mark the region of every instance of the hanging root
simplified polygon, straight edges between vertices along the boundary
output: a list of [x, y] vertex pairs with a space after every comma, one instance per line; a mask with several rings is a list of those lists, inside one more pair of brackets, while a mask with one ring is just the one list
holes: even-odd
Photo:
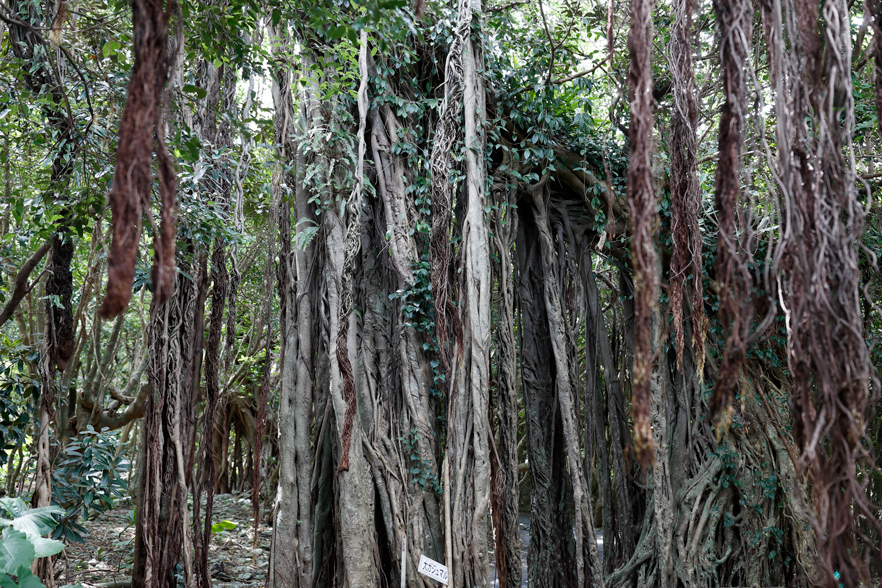
[[631, 215], [633, 236], [631, 246], [634, 269], [635, 292], [634, 297], [634, 354], [632, 380], [632, 401], [634, 416], [635, 448], [644, 470], [652, 459], [653, 447], [650, 412], [651, 381], [653, 358], [652, 342], [653, 338], [652, 313], [658, 298], [658, 260], [654, 242], [654, 231], [658, 222], [657, 204], [653, 188], [651, 159], [653, 123], [652, 100], [651, 35], [651, 0], [631, 0], [632, 24], [629, 37], [631, 67], [628, 82], [631, 106], [630, 149], [627, 190], [628, 202]]
[[450, 359], [449, 339], [452, 331], [454, 341], [462, 348], [462, 331], [457, 311], [450, 299], [450, 285], [449, 274], [451, 265], [450, 236], [452, 213], [453, 188], [450, 182], [450, 171], [453, 166], [452, 154], [460, 134], [458, 124], [463, 92], [462, 54], [464, 43], [468, 41], [471, 22], [461, 15], [454, 32], [445, 67], [445, 97], [441, 104], [438, 123], [435, 130], [431, 160], [432, 178], [432, 229], [430, 245], [432, 291], [436, 315], [436, 331], [440, 353], [446, 371], [450, 371]]
[[867, 0], [866, 5], [866, 11], [870, 18], [872, 18], [874, 31], [874, 42], [875, 92], [875, 98], [880, 137], [882, 137], [882, 0]]
[[348, 347], [349, 313], [341, 311], [340, 322], [336, 344], [336, 354], [343, 383], [343, 396], [346, 403], [346, 408], [342, 436], [342, 456], [338, 469], [339, 473], [349, 471], [349, 452], [353, 427], [353, 421], [357, 406], [352, 366], [348, 356]]
[[675, 333], [678, 367], [682, 368], [684, 341], [683, 316], [683, 286], [688, 273], [692, 271], [692, 294], [691, 305], [693, 328], [693, 346], [698, 364], [698, 374], [702, 374], [704, 359], [704, 337], [706, 321], [704, 316], [702, 246], [699, 218], [701, 198], [697, 175], [697, 139], [696, 130], [698, 109], [696, 84], [692, 61], [692, 52], [690, 42], [694, 4], [694, 0], [677, 0], [674, 4], [674, 20], [669, 59], [673, 81], [674, 109], [671, 122], [671, 184], [673, 253], [671, 263], [669, 288]]
[[[736, 233], [736, 212], [739, 208], [741, 159], [743, 142], [745, 90], [744, 73], [748, 63], [752, 25], [752, 4], [747, 0], [715, 3], [721, 33], [720, 52], [725, 100], [721, 114], [719, 134], [719, 157], [715, 185], [715, 195], [719, 226], [717, 254], [717, 278], [720, 284], [720, 311], [721, 321], [727, 335], [722, 360], [715, 384], [710, 409], [716, 420], [718, 436], [728, 428], [731, 421], [732, 405], [739, 379], [739, 372], [746, 356], [750, 325], [753, 317], [750, 302], [751, 278], [748, 266], [749, 254], [739, 243]], [[745, 231], [748, 223], [741, 222]]]
[[[776, 142], [778, 146], [777, 170], [782, 210], [786, 211], [776, 258], [781, 260], [775, 269], [782, 274], [781, 300], [787, 319], [789, 369], [793, 379], [792, 404], [795, 436], [803, 450], [802, 461], [811, 479], [816, 513], [812, 521], [828, 586], [855, 586], [867, 580], [866, 558], [878, 557], [882, 527], [857, 476], [857, 461], [872, 461], [864, 446], [871, 370], [860, 305], [860, 273], [857, 256], [866, 212], [858, 199], [852, 142], [855, 128], [853, 89], [851, 83], [851, 44], [848, 6], [844, 0], [829, 0], [820, 8], [817, 0], [803, 0], [782, 6], [781, 0], [767, 0], [763, 7], [772, 85], [776, 90]], [[820, 13], [824, 23], [822, 38], [816, 25]]]
[[108, 282], [106, 295], [99, 313], [105, 319], [116, 316], [125, 310], [130, 299], [142, 222], [142, 210], [149, 210], [152, 154], [155, 147], [158, 157], [162, 227], [155, 232], [154, 245], [156, 256], [153, 272], [154, 308], [168, 300], [174, 285], [175, 213], [175, 176], [172, 161], [164, 145], [162, 123], [165, 86], [169, 78], [171, 61], [168, 50], [168, 24], [175, 1], [170, 0], [167, 10], [163, 8], [163, 0], [132, 0], [135, 65], [129, 85], [127, 102], [121, 118], [115, 175], [109, 198], [112, 216], [112, 242], [108, 260]]
[[358, 93], [359, 125], [356, 182], [348, 208], [348, 220], [346, 246], [344, 258], [343, 278], [336, 349], [336, 354], [343, 383], [343, 396], [347, 406], [345, 413], [342, 437], [342, 456], [337, 471], [342, 472], [349, 470], [349, 452], [354, 418], [357, 407], [354, 377], [348, 351], [348, 339], [349, 321], [353, 306], [353, 290], [357, 260], [361, 252], [361, 215], [363, 208], [363, 190], [365, 142], [365, 133], [368, 110], [367, 80], [368, 76], [367, 57], [367, 34], [363, 31], [360, 37], [359, 67], [361, 80]]

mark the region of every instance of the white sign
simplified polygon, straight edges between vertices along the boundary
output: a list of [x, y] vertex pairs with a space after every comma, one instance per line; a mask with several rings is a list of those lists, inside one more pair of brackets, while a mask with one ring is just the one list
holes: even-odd
[[421, 555], [418, 568], [418, 572], [447, 585], [449, 576], [448, 568], [441, 564]]

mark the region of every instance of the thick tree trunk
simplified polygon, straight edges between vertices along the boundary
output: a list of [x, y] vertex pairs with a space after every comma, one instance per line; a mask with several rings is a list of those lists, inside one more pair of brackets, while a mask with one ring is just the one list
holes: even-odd
[[[178, 275], [175, 294], [169, 302], [158, 309], [150, 324], [150, 365], [148, 369], [149, 395], [147, 400], [143, 443], [144, 447], [138, 493], [135, 550], [132, 584], [134, 588], [177, 587], [175, 576], [176, 566], [184, 555], [186, 586], [194, 585], [187, 501], [189, 477], [185, 472], [186, 467], [184, 442], [192, 438], [191, 426], [195, 419], [189, 412], [195, 387], [189, 379], [193, 358], [195, 302], [201, 298], [196, 287], [202, 280], [192, 280]], [[182, 271], [190, 270], [183, 264]]]
[[530, 483], [530, 548], [528, 554], [528, 585], [540, 588], [577, 585], [573, 536], [569, 531], [573, 525], [572, 517], [567, 507], [567, 498], [571, 493], [566, 474], [566, 456], [559, 411], [555, 397], [555, 364], [547, 359], [553, 357], [543, 287], [544, 281], [552, 278], [546, 275], [539, 252], [539, 233], [532, 207], [521, 201], [518, 210], [518, 235], [516, 247], [519, 279], [520, 349]]
[[494, 190], [499, 196], [496, 200], [497, 207], [492, 226], [492, 251], [496, 259], [493, 279], [499, 292], [494, 334], [496, 402], [499, 434], [498, 453], [499, 469], [493, 482], [493, 496], [496, 568], [500, 588], [520, 588], [522, 581], [522, 562], [519, 526], [518, 435], [517, 349], [515, 343], [515, 296], [512, 275], [512, 252], [518, 228], [518, 218], [511, 199], [515, 194], [514, 190], [494, 186]]
[[[410, 459], [408, 448], [398, 448], [390, 455], [396, 461], [415, 467], [436, 481], [441, 478], [435, 451], [435, 440], [438, 433], [437, 411], [430, 399], [430, 382], [429, 361], [414, 325], [400, 316], [396, 346], [394, 337], [392, 351], [400, 380], [393, 385], [400, 390], [400, 401], [396, 403], [392, 417], [400, 422], [399, 436], [409, 438], [418, 459]], [[391, 264], [398, 293], [408, 291], [416, 285], [414, 271], [419, 261], [417, 243], [412, 235], [416, 214], [406, 192], [405, 179], [414, 172], [406, 168], [404, 158], [394, 153], [392, 147], [400, 141], [400, 123], [387, 104], [372, 112], [371, 145], [377, 172], [378, 192], [382, 201], [387, 229], [392, 237], [390, 241]], [[430, 485], [411, 483], [418, 478], [408, 473], [405, 490], [409, 496], [399, 498], [414, 515], [395, 534], [407, 535], [409, 559], [414, 560], [409, 575], [416, 577], [415, 567], [419, 560], [419, 552], [440, 560], [443, 534], [438, 496]], [[400, 538], [388, 537], [393, 556], [400, 558]]]
[[[279, 413], [279, 480], [274, 510], [273, 539], [269, 583], [270, 587], [310, 587], [313, 582], [311, 480], [312, 467], [311, 430], [313, 415], [314, 354], [313, 350], [314, 328], [313, 323], [317, 283], [316, 248], [314, 242], [298, 243], [292, 240], [292, 202], [286, 198], [282, 203], [279, 231], [281, 245], [280, 266], [280, 293], [282, 310], [282, 332], [281, 387]], [[305, 229], [315, 216], [309, 194], [303, 184], [305, 160], [294, 139], [295, 129], [303, 133], [302, 120], [294, 110], [290, 73], [284, 66], [276, 71], [273, 87], [273, 98], [276, 111], [275, 127], [276, 141], [284, 157], [295, 161], [296, 169], [294, 207], [295, 228]], [[278, 51], [288, 46], [283, 31], [269, 30]], [[285, 174], [286, 184], [291, 185], [290, 178]]]
[[[488, 548], [488, 522], [490, 495], [489, 407], [490, 371], [490, 323], [491, 289], [488, 228], [484, 210], [489, 200], [486, 190], [486, 164], [483, 157], [485, 142], [483, 123], [486, 113], [484, 83], [477, 73], [483, 66], [483, 57], [479, 45], [467, 36], [462, 49], [464, 139], [467, 163], [464, 190], [461, 255], [460, 299], [459, 304], [463, 336], [462, 348], [454, 351], [448, 415], [448, 455], [451, 471], [450, 488], [452, 550], [452, 587], [487, 586], [489, 573]], [[460, 0], [459, 19], [468, 22], [472, 20], [472, 0]]]
[[601, 368], [605, 394], [606, 415], [602, 413], [603, 405], [600, 401], [601, 393], [599, 386], [595, 391], [596, 408], [594, 414], [599, 423], [597, 444], [601, 453], [605, 453], [605, 428], [609, 428], [612, 472], [607, 471], [607, 465], [603, 469], [604, 478], [600, 483], [601, 488], [607, 488], [611, 477], [615, 498], [614, 502], [610, 491], [603, 496], [604, 569], [610, 571], [629, 560], [635, 550], [634, 523], [632, 509], [632, 486], [630, 465], [625, 458], [626, 451], [631, 450], [631, 442], [621, 390], [621, 379], [613, 357], [608, 332], [600, 306], [599, 294], [590, 259], [590, 252], [586, 251], [583, 284], [585, 291], [587, 308], [586, 327], [586, 354], [590, 351], [597, 354], [594, 360], [595, 380], [600, 376]]
[[548, 318], [549, 332], [555, 367], [555, 383], [567, 452], [568, 468], [573, 490], [577, 580], [579, 586], [603, 586], [603, 578], [593, 522], [592, 500], [581, 454], [576, 389], [572, 359], [567, 348], [574, 340], [565, 319], [560, 293], [564, 277], [558, 274], [558, 261], [549, 226], [549, 220], [545, 200], [544, 182], [540, 182], [539, 186], [532, 188], [532, 201], [540, 242], [540, 255], [546, 277], [542, 286]]

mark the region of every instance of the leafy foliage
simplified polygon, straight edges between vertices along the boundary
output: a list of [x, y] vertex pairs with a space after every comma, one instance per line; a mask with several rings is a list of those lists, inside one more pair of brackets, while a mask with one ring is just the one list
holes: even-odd
[[53, 472], [53, 501], [64, 508], [59, 524], [53, 533], [53, 537], [62, 537], [69, 541], [82, 543], [87, 530], [78, 522], [112, 509], [116, 500], [128, 493], [128, 484], [122, 475], [130, 469], [130, 463], [122, 455], [117, 435], [106, 431], [97, 432], [90, 424], [87, 429], [71, 440], [63, 450], [64, 458]]
[[0, 497], [0, 506], [11, 518], [0, 518], [0, 526], [2, 530], [0, 542], [0, 585], [4, 588], [40, 588], [44, 586], [30, 571], [34, 560], [55, 555], [61, 552], [64, 547], [63, 542], [44, 537], [56, 527], [55, 517], [64, 511], [56, 506], [29, 509], [21, 498]]

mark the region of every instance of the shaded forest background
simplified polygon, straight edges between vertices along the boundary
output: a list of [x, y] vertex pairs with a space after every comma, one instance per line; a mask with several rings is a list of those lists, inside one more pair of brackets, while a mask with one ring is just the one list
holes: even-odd
[[[417, 570], [421, 554], [449, 566], [451, 587], [491, 586], [490, 566], [497, 586], [870, 586], [880, 582], [882, 416], [878, 415], [882, 284], [879, 278], [882, 111], [882, 2], [835, 0], [437, 2], [254, 0], [5, 0], [0, 3], [0, 130], [3, 195], [0, 205], [0, 502], [0, 585], [33, 588], [64, 583], [65, 545], [90, 542], [90, 521], [125, 503], [136, 536], [128, 548], [132, 587], [211, 587], [216, 495], [243, 492], [251, 498], [255, 550], [259, 521], [273, 529], [265, 582], [270, 587], [432, 586]], [[529, 550], [521, 547], [521, 515], [529, 515]]]

